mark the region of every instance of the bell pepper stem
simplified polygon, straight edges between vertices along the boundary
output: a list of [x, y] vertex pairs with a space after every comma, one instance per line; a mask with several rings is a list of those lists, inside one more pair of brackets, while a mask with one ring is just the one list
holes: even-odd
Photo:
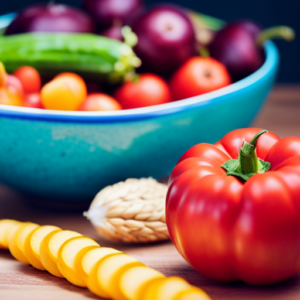
[[241, 152], [239, 156], [240, 168], [241, 173], [244, 174], [258, 173], [258, 160], [256, 152], [257, 151], [253, 151], [251, 155], [246, 155]]
[[293, 40], [295, 36], [295, 33], [293, 29], [287, 26], [276, 26], [274, 27], [273, 27], [266, 29], [259, 34], [256, 39], [256, 42], [258, 46], [262, 46], [265, 41], [269, 39], [277, 38], [281, 38], [286, 40], [289, 41]]
[[238, 159], [232, 159], [224, 163], [221, 167], [227, 171], [226, 176], [235, 176], [243, 182], [247, 181], [250, 178], [257, 173], [265, 173], [270, 169], [271, 165], [269, 162], [261, 160], [257, 156], [256, 149], [256, 145], [259, 137], [264, 133], [269, 132], [266, 130], [262, 130], [255, 135], [249, 143], [244, 140], [244, 143], [240, 150], [239, 154]]
[[249, 143], [245, 142], [240, 151], [239, 156], [240, 170], [242, 174], [247, 174], [258, 173], [259, 170], [258, 159], [256, 152], [256, 146], [258, 138], [264, 133], [269, 131], [265, 130], [262, 130], [255, 135]]

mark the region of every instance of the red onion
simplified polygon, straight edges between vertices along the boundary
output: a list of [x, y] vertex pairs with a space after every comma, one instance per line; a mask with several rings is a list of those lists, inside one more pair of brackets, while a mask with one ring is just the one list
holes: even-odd
[[138, 38], [138, 44], [134, 49], [137, 55], [142, 61], [142, 65], [145, 70], [161, 74], [166, 74], [174, 71], [190, 57], [195, 54], [196, 42], [195, 33], [191, 22], [183, 10], [176, 6], [170, 5], [161, 5], [153, 8], [138, 19], [133, 26], [133, 32], [135, 32]]
[[122, 26], [119, 24], [117, 24], [101, 32], [100, 34], [107, 37], [118, 40], [123, 41], [124, 41], [124, 39], [121, 30], [122, 30]]
[[51, 4], [41, 4], [30, 7], [21, 12], [9, 26], [6, 31], [6, 35], [30, 32], [56, 32], [79, 33], [91, 33], [95, 32], [94, 22], [86, 13], [74, 8], [65, 5]]
[[143, 9], [142, 0], [84, 0], [83, 4], [83, 8], [92, 16], [97, 23], [100, 29], [103, 30], [112, 27], [115, 21], [118, 20], [122, 25], [127, 24], [130, 19], [133, 18]]

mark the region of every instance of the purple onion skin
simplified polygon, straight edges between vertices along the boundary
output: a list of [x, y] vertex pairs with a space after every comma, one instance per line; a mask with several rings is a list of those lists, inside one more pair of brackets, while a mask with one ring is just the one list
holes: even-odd
[[232, 25], [237, 26], [244, 28], [247, 32], [249, 32], [254, 39], [263, 31], [263, 29], [261, 25], [253, 21], [249, 20], [240, 20], [229, 23]]
[[109, 38], [115, 39], [123, 42], [124, 40], [123, 36], [121, 31], [122, 27], [121, 25], [115, 25], [111, 27], [110, 28], [105, 30], [100, 33], [100, 35], [105, 36]]
[[246, 21], [238, 21], [229, 24], [218, 32], [216, 34], [213, 40], [209, 46], [210, 55], [215, 58], [226, 66], [232, 77], [233, 81], [237, 81], [251, 74], [261, 67], [265, 59], [263, 49], [257, 45], [255, 39], [262, 30], [260, 26], [253, 22], [244, 20]]
[[27, 8], [19, 13], [17, 16], [11, 23], [7, 28], [5, 32], [5, 35], [11, 35], [15, 34], [22, 33], [22, 28], [27, 21], [27, 19], [29, 19], [38, 14], [39, 14], [40, 11], [45, 8], [45, 5], [41, 4], [38, 4]]
[[108, 29], [113, 26], [116, 20], [123, 25], [128, 24], [128, 19], [133, 18], [140, 13], [141, 10], [143, 10], [143, 0], [84, 0], [83, 4], [83, 8], [93, 17], [98, 26], [101, 31]]
[[138, 43], [133, 50], [142, 61], [142, 70], [152, 72], [162, 75], [169, 75], [173, 72], [189, 58], [196, 54], [196, 42], [195, 33], [191, 22], [185, 13], [177, 6], [165, 4], [156, 6], [141, 16], [135, 23], [132, 29], [136, 34], [138, 38]]
[[65, 5], [55, 4], [39, 4], [28, 8], [21, 12], [16, 18], [8, 27], [5, 33], [7, 35], [30, 32], [36, 32], [81, 33], [95, 33], [95, 26], [92, 18], [85, 13], [77, 9]]

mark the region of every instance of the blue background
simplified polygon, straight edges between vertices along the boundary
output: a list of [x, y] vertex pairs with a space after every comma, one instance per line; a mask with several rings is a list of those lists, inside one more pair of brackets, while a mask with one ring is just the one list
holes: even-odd
[[[220, 18], [227, 21], [244, 18], [254, 19], [265, 27], [284, 24], [292, 27], [296, 32], [296, 38], [293, 42], [289, 43], [280, 40], [276, 40], [276, 44], [279, 49], [281, 60], [278, 81], [288, 83], [300, 83], [300, 0], [254, 0], [250, 1], [246, 0], [220, 0], [216, 1], [184, 0], [169, 0], [168, 2], [179, 4], [206, 14]], [[21, 0], [5, 1], [1, 0], [0, 9], [0, 14], [3, 14], [18, 10], [34, 3], [44, 2], [43, 1], [29, 0]], [[56, 1], [60, 3], [65, 3], [77, 6], [81, 5], [81, 0], [67, 1]], [[148, 6], [155, 3], [166, 2], [158, 0], [144, 0]]]

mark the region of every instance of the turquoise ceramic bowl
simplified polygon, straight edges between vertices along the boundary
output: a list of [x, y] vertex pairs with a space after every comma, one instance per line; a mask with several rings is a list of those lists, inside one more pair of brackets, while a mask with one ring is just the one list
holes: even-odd
[[5, 184], [19, 191], [33, 196], [41, 202], [56, 205], [62, 204], [72, 206], [89, 203], [98, 191], [105, 186], [132, 177], [137, 178], [150, 176], [157, 178], [168, 175], [182, 154], [193, 145], [203, 142], [214, 143], [231, 130], [248, 126], [259, 111], [274, 83], [279, 60], [277, 49], [272, 42], [265, 43], [266, 61], [260, 69], [246, 78], [229, 86], [207, 94], [158, 106], [114, 112], [64, 112], [13, 107], [0, 105], [0, 181]]

